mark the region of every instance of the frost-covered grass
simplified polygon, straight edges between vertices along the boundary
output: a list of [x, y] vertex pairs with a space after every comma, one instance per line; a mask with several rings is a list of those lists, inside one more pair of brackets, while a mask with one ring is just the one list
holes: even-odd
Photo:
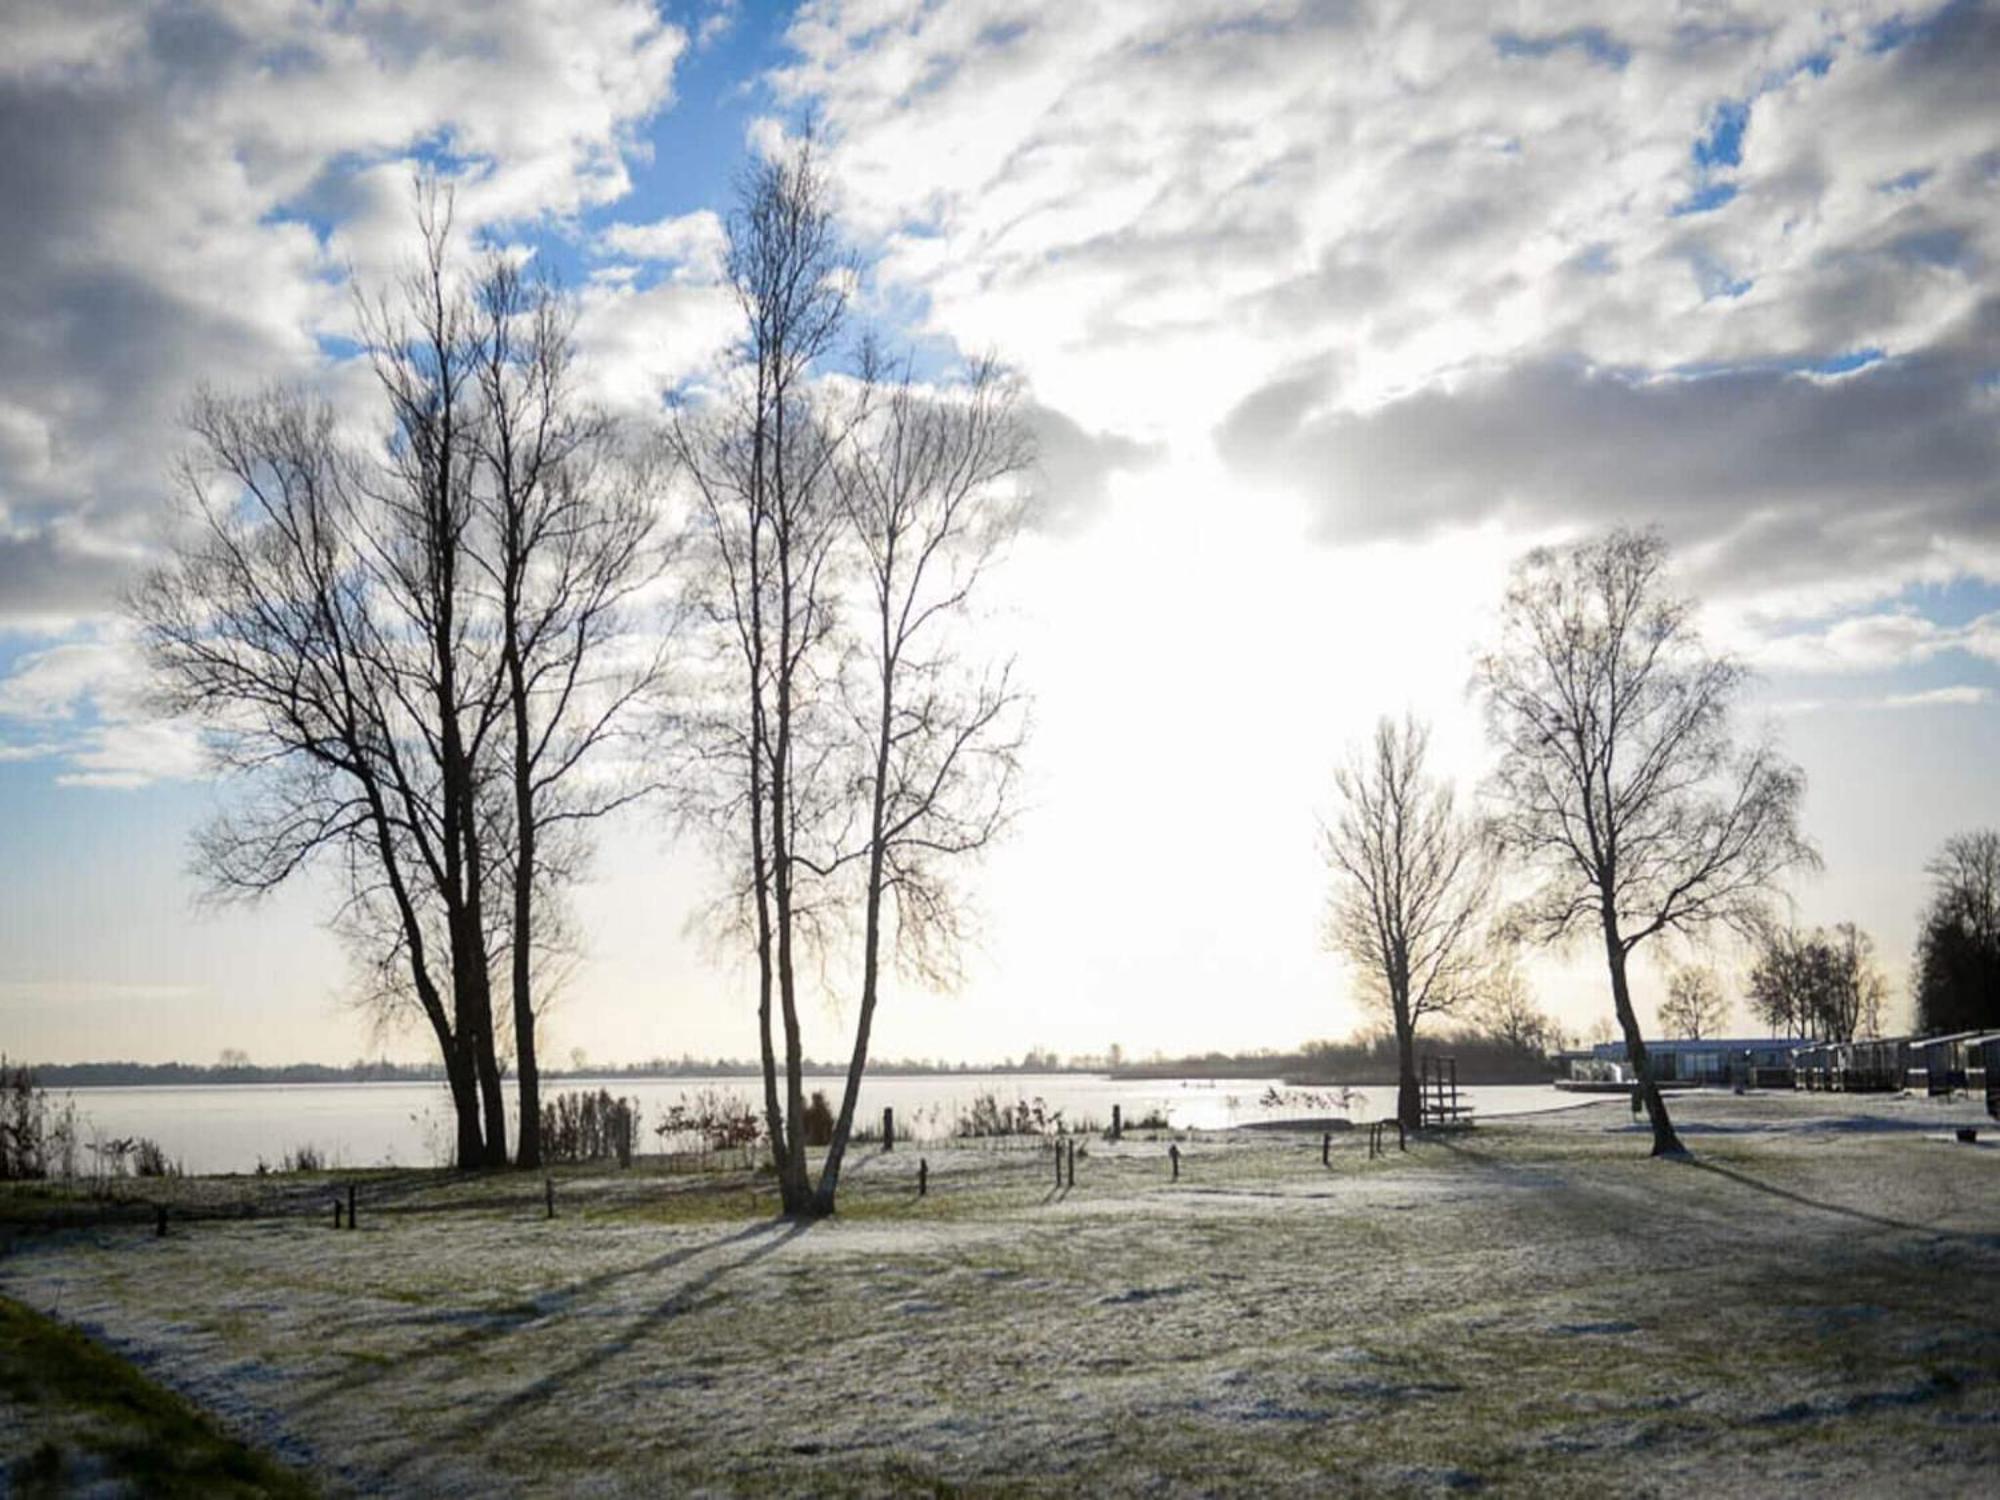
[[[1360, 1133], [1337, 1136], [1329, 1169], [1313, 1137], [1252, 1132], [1182, 1140], [1182, 1180], [1170, 1181], [1165, 1137], [1087, 1144], [1073, 1189], [1058, 1189], [1047, 1153], [936, 1146], [852, 1159], [837, 1220], [807, 1228], [775, 1222], [768, 1178], [577, 1168], [557, 1173], [557, 1218], [544, 1220], [542, 1177], [397, 1174], [365, 1181], [359, 1231], [331, 1229], [333, 1179], [304, 1185], [297, 1215], [189, 1222], [161, 1241], [139, 1226], [32, 1234], [0, 1266], [0, 1290], [75, 1323], [337, 1490], [641, 1494], [688, 1488], [754, 1492], [1445, 1490], [1665, 1493], [1695, 1484], [1805, 1494], [1836, 1488], [1984, 1491], [2000, 1447], [2000, 1151], [1952, 1143], [1943, 1128], [1978, 1116], [1913, 1100], [1677, 1097], [1695, 1165], [1649, 1162], [1620, 1101], [1427, 1141], [1372, 1162]], [[929, 1158], [931, 1195], [915, 1196], [918, 1155]]]
[[156, 1386], [75, 1331], [6, 1299], [0, 1299], [0, 1494], [128, 1493], [161, 1496], [307, 1496], [313, 1492], [303, 1481], [225, 1435], [180, 1398]]

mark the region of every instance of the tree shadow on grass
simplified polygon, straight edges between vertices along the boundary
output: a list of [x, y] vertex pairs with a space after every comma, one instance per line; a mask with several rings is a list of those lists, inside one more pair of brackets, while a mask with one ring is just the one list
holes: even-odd
[[[742, 1255], [711, 1267], [633, 1320], [619, 1334], [578, 1353], [556, 1369], [519, 1390], [475, 1412], [439, 1435], [443, 1443], [454, 1444], [480, 1435], [506, 1431], [506, 1420], [559, 1396], [574, 1383], [598, 1380], [609, 1362], [625, 1354], [669, 1322], [720, 1299], [720, 1295], [709, 1295], [725, 1277], [744, 1270], [781, 1249], [813, 1226], [814, 1220], [797, 1219], [757, 1225], [755, 1232], [771, 1237]], [[384, 1477], [391, 1477], [416, 1456], [413, 1452], [385, 1467]], [[746, 1237], [740, 1234], [729, 1238], [736, 1242]]]
[[1690, 1159], [1683, 1163], [1694, 1169], [1724, 1178], [1755, 1191], [1812, 1209], [1888, 1229], [1950, 1240], [1989, 1249], [2000, 1249], [2000, 1234], [1952, 1229], [1819, 1200], [1756, 1178], [1740, 1170], [1708, 1161]]
[[[484, 1320], [449, 1336], [393, 1356], [396, 1369], [404, 1371], [417, 1364], [462, 1355], [503, 1338], [545, 1318], [567, 1311], [573, 1305], [623, 1280], [665, 1272], [702, 1254], [761, 1236], [773, 1227], [771, 1221], [761, 1220], [728, 1235], [672, 1250], [641, 1263], [602, 1272], [540, 1294], [531, 1305], [482, 1314]], [[338, 1377], [299, 1401], [296, 1410], [303, 1412], [318, 1407], [351, 1390], [380, 1382], [382, 1370], [365, 1364]]]

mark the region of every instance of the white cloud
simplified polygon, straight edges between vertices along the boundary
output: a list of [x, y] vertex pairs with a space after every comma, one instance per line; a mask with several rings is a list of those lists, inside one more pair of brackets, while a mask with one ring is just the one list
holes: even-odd
[[1969, 566], [2000, 551], [2000, 454], [1986, 372], [2000, 311], [1989, 268], [2000, 261], [2000, 119], [1989, 106], [2000, 22], [1988, 8], [1951, 6], [1891, 48], [1872, 45], [1874, 25], [1901, 13], [1888, 3], [1810, 10], [1770, 1], [1695, 12], [1647, 4], [1547, 6], [1508, 26], [1482, 8], [1208, 3], [1056, 5], [977, 0], [945, 6], [818, 0], [800, 10], [781, 87], [824, 108], [851, 216], [885, 248], [882, 274], [927, 298], [932, 326], [967, 348], [999, 347], [1028, 373], [1039, 398], [1083, 426], [1195, 449], [1218, 430], [1237, 468], [1316, 497], [1324, 539], [1406, 535], [1496, 518], [1523, 531], [1658, 518], [1682, 546], [1711, 555], [1711, 580], [1754, 591], [1816, 587], [1832, 576], [1877, 598], [1956, 554]]
[[638, 131], [667, 101], [686, 38], [644, 0], [513, 0], [475, 7], [425, 0], [390, 8], [156, 3], [87, 5], [31, 0], [9, 7], [0, 76], [0, 356], [0, 617], [60, 622], [103, 608], [156, 526], [181, 405], [201, 381], [238, 386], [312, 374], [321, 364], [314, 336], [346, 327], [345, 270], [374, 276], [394, 265], [409, 243], [408, 177], [417, 153], [436, 153], [457, 182], [459, 221], [468, 228], [516, 220], [564, 219], [627, 191], [626, 157], [646, 147]]
[[1992, 691], [1984, 686], [1956, 685], [1917, 693], [1892, 695], [1884, 700], [1886, 706], [1894, 708], [1916, 708], [1950, 706], [1967, 706], [1983, 704], [1992, 701]]
[[676, 278], [709, 283], [721, 277], [727, 237], [720, 217], [713, 210], [704, 209], [646, 224], [614, 223], [600, 237], [605, 250], [634, 259], [669, 263], [675, 267]]
[[1944, 653], [1957, 652], [2000, 664], [2000, 613], [1988, 613], [1959, 626], [1942, 626], [1910, 608], [1849, 616], [1818, 629], [1770, 636], [1749, 649], [1756, 663], [1767, 670], [1819, 673], [1883, 672], [1924, 663]]

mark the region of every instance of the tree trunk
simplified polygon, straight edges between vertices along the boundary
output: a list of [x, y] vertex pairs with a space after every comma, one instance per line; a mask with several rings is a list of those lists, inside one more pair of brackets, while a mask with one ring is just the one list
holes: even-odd
[[476, 1170], [484, 1164], [485, 1148], [480, 1121], [479, 1097], [474, 1078], [474, 1071], [466, 1055], [462, 1040], [446, 1049], [446, 1069], [456, 1120], [456, 1166], [463, 1171]]
[[871, 808], [869, 864], [865, 900], [862, 997], [855, 1040], [842, 1101], [813, 1205], [815, 1215], [833, 1215], [839, 1174], [851, 1130], [867, 1059], [873, 1017], [879, 994], [881, 922], [886, 853], [884, 848], [888, 762], [894, 722], [894, 661], [885, 636], [883, 676]]
[[1414, 1048], [1414, 1027], [1407, 1019], [1407, 1007], [1398, 1005], [1395, 1032], [1398, 1050], [1398, 1095], [1397, 1118], [1406, 1129], [1420, 1129], [1422, 1122], [1422, 1101]]
[[1627, 953], [1619, 934], [1615, 914], [1607, 910], [1602, 918], [1615, 1007], [1639, 1093], [1647, 1112], [1653, 1133], [1652, 1155], [1680, 1157], [1688, 1154], [1673, 1128], [1662, 1096], [1652, 1078], [1646, 1051], [1631, 1000], [1626, 970]]
[[511, 635], [518, 612], [516, 590], [510, 586], [506, 602], [510, 634], [505, 653], [514, 730], [513, 768], [517, 843], [514, 882], [511, 982], [520, 1111], [516, 1157], [517, 1166], [532, 1168], [541, 1166], [539, 1084], [532, 991], [533, 893], [536, 868], [536, 816], [529, 746], [531, 734], [525, 677], [519, 650]]

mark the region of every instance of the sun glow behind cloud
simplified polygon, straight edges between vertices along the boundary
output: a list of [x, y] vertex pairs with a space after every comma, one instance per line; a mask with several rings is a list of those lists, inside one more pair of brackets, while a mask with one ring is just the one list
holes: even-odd
[[[1969, 770], [2000, 724], [1991, 624], [2000, 605], [2000, 297], [2000, 131], [1990, 97], [2000, 29], [1991, 6], [1811, 9], [1751, 2], [1697, 15], [1643, 4], [1545, 7], [1497, 23], [1476, 6], [856, 4], [656, 10], [631, 0], [555, 8], [523, 2], [482, 13], [417, 5], [381, 34], [376, 11], [36, 6], [5, 22], [0, 179], [14, 185], [0, 313], [0, 786], [16, 801], [194, 770], [184, 743], [141, 723], [109, 603], [158, 538], [175, 413], [193, 382], [304, 378], [355, 390], [342, 270], [381, 271], [407, 243], [406, 176], [419, 160], [458, 176], [467, 223], [530, 249], [580, 287], [583, 341], [600, 394], [629, 413], [701, 370], [734, 325], [712, 277], [733, 154], [796, 105], [823, 111], [850, 220], [872, 262], [863, 311], [936, 361], [993, 348], [1027, 378], [1049, 487], [1011, 568], [994, 643], [1017, 645], [1039, 703], [1030, 809], [982, 885], [988, 937], [962, 997], [886, 1011], [885, 1048], [940, 1053], [1289, 1041], [1344, 1029], [1340, 976], [1315, 946], [1322, 878], [1311, 829], [1334, 759], [1383, 711], [1434, 717], [1440, 763], [1470, 786], [1485, 758], [1465, 679], [1512, 554], [1529, 543], [1622, 522], [1664, 525], [1720, 639], [1771, 674], [1760, 692], [1811, 771], [1831, 867], [1806, 909], [1865, 921], [1899, 957], [1929, 844], [2000, 809]], [[594, 892], [595, 952], [562, 1016], [596, 1055], [749, 1049], [737, 985], [677, 932], [706, 877], [651, 824], [614, 834]], [[326, 946], [307, 938], [261, 976], [334, 1039]], [[1859, 810], [1870, 758], [1929, 766], [1893, 828]], [[9, 955], [14, 979], [89, 977], [90, 954], [39, 940]], [[125, 795], [130, 818], [191, 816], [162, 791]]]

